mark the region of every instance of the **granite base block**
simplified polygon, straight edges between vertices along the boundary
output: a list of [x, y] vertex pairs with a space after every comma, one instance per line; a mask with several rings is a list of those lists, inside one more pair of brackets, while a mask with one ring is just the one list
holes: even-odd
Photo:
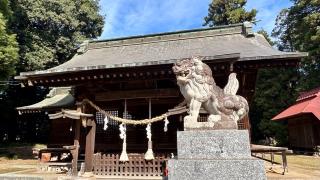
[[250, 158], [251, 156], [248, 131], [246, 130], [205, 130], [201, 131], [177, 131], [177, 153], [179, 159], [235, 159]]
[[198, 160], [192, 159], [194, 160], [178, 159], [180, 160], [173, 159], [169, 160], [168, 164], [169, 170], [169, 180], [265, 180], [266, 178], [264, 167], [264, 161], [252, 158], [248, 158], [250, 159], [234, 160], [229, 159], [227, 160], [220, 159], [216, 160]]

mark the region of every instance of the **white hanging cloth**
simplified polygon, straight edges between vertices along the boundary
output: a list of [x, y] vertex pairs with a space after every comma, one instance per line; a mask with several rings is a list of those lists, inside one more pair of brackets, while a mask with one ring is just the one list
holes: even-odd
[[109, 121], [109, 120], [107, 116], [106, 115], [104, 119], [104, 123], [103, 130], [105, 130], [106, 131], [108, 127], [108, 125], [107, 125]]
[[150, 160], [154, 159], [153, 151], [152, 149], [152, 145], [151, 136], [152, 138], [151, 129], [151, 124], [149, 123], [146, 128], [147, 135], [148, 141], [148, 149], [146, 153], [145, 154], [145, 158], [146, 160]]
[[129, 161], [129, 160], [126, 150], [126, 126], [124, 124], [120, 124], [119, 126], [120, 134], [120, 138], [123, 139], [123, 143], [122, 150], [120, 157], [120, 159], [118, 159], [122, 162]]
[[164, 122], [164, 132], [167, 132], [168, 131], [168, 127], [167, 126], [169, 123], [167, 116], [166, 115]]

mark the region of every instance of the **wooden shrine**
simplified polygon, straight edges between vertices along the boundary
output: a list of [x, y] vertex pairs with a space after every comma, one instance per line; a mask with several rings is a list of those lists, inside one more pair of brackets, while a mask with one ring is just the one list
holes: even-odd
[[301, 92], [295, 103], [291, 106], [281, 112], [271, 120], [278, 121], [287, 121], [288, 125], [289, 143], [290, 148], [295, 150], [310, 151], [319, 151], [320, 149], [320, 104], [320, 88], [316, 88], [305, 92]]
[[[74, 130], [71, 136], [74, 140], [74, 145], [79, 146], [79, 155], [85, 155], [85, 172], [91, 172], [96, 175], [105, 176], [159, 176], [164, 173], [165, 159], [176, 154], [176, 132], [183, 129], [182, 117], [187, 113], [180, 109], [178, 114], [169, 116], [168, 130], [164, 132], [164, 121], [152, 123], [151, 129], [152, 135], [152, 149], [155, 156], [153, 160], [147, 161], [143, 159], [143, 155], [148, 149], [145, 126], [137, 125], [126, 125], [126, 149], [128, 153], [129, 161], [124, 163], [119, 161], [122, 145], [122, 140], [119, 136], [119, 122], [109, 119], [107, 131], [103, 129], [105, 116], [87, 103], [81, 103], [84, 99], [88, 99], [104, 111], [114, 116], [129, 119], [146, 119], [162, 115], [182, 102], [183, 98], [176, 83], [176, 78], [172, 70], [173, 63], [178, 60], [195, 56], [201, 56], [204, 62], [211, 67], [216, 84], [222, 87], [226, 84], [228, 76], [231, 72], [237, 73], [240, 87], [238, 93], [246, 98], [250, 102], [254, 93], [257, 73], [258, 69], [263, 68], [292, 67], [297, 66], [301, 58], [306, 55], [295, 52], [281, 52], [273, 48], [262, 35], [254, 33], [250, 23], [232, 25], [190, 30], [104, 40], [84, 42], [72, 59], [56, 67], [42, 71], [24, 72], [16, 77], [24, 86], [36, 86], [59, 87], [72, 86], [74, 91], [73, 95], [75, 102], [72, 109], [85, 114], [93, 114], [92, 118], [80, 116], [80, 119], [61, 118], [52, 121], [52, 141], [59, 145], [62, 136], [56, 132], [70, 134], [69, 129], [71, 123]], [[247, 116], [238, 123], [239, 129], [250, 129], [249, 119]], [[199, 121], [204, 121], [207, 114], [200, 114]], [[57, 109], [48, 113], [53, 114], [61, 112]], [[61, 146], [66, 145], [64, 141]], [[21, 111], [27, 111], [27, 108]]]

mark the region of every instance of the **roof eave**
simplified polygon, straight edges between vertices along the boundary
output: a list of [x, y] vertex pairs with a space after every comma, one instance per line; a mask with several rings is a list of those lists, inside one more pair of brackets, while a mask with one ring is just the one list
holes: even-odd
[[[121, 68], [140, 67], [158, 65], [164, 65], [176, 63], [175, 62], [180, 59], [170, 59], [172, 60], [152, 61], [141, 63], [120, 64], [108, 65], [102, 65], [85, 67], [81, 67], [63, 70], [56, 70], [58, 71], [50, 70], [36, 71], [28, 72], [24, 72], [20, 73], [20, 76], [15, 76], [15, 79], [20, 80], [28, 80], [29, 78], [38, 77], [48, 76], [59, 75], [67, 73], [71, 73], [76, 72], [94, 70], [101, 70], [108, 69]], [[235, 61], [239, 60], [240, 56], [240, 53], [233, 53], [231, 54], [224, 54], [212, 56], [208, 56], [204, 57], [203, 61], [215, 61], [216, 63], [223, 62]]]
[[[77, 72], [91, 70], [98, 70], [107, 69], [120, 68], [141, 67], [145, 66], [160, 65], [171, 64], [175, 63], [178, 59], [170, 59], [172, 60], [152, 61], [141, 63], [119, 64], [107, 65], [103, 65], [84, 67], [79, 67], [70, 69], [62, 70], [48, 70], [38, 71], [22, 72], [19, 76], [15, 76], [15, 79], [20, 80], [28, 80], [28, 78], [44, 76], [53, 75], [66, 74], [64, 73]], [[225, 59], [239, 59], [239, 61], [247, 61], [260, 60], [279, 59], [277, 60], [286, 59], [300, 59], [307, 56], [307, 53], [301, 52], [297, 53], [280, 55], [267, 56], [245, 57], [240, 57], [240, 53], [226, 54], [218, 55], [204, 58], [205, 61], [215, 60], [215, 62], [221, 62], [217, 60], [219, 60], [223, 61]]]
[[297, 117], [302, 115], [311, 114], [315, 116], [316, 118], [320, 120], [320, 118], [313, 112], [302, 112], [292, 115], [284, 117], [278, 118], [277, 117], [277, 116], [274, 117], [270, 120], [275, 121], [282, 121], [289, 120], [289, 119]]
[[257, 60], [264, 60], [275, 59], [279, 60], [286, 59], [300, 59], [308, 56], [308, 53], [302, 52], [295, 52], [291, 54], [274, 55], [270, 56], [263, 56], [247, 57], [243, 57], [238, 60], [242, 61]]

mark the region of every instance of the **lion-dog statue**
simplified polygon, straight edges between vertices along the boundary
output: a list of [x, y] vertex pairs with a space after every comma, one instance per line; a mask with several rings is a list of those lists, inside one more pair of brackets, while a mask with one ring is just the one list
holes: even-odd
[[[236, 77], [236, 73], [231, 73], [227, 84], [223, 90], [215, 84], [210, 67], [207, 64], [203, 63], [201, 57], [193, 57], [188, 59], [178, 60], [174, 65], [172, 69], [175, 74], [177, 79], [177, 83], [180, 88], [180, 90], [185, 99], [185, 101], [178, 106], [182, 106], [187, 103], [188, 111], [188, 115], [184, 117], [184, 127], [186, 130], [191, 129], [237, 129], [237, 121], [243, 118], [249, 112], [249, 107], [246, 99], [242, 96], [236, 95], [239, 87], [239, 83]], [[199, 122], [197, 121], [199, 114], [200, 108], [203, 108], [209, 114], [207, 122]]]

